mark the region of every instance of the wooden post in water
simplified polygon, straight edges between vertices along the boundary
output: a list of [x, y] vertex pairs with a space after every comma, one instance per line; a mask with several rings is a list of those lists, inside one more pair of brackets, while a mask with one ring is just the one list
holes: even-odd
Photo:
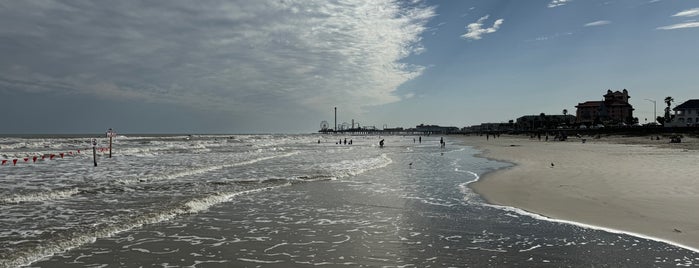
[[96, 153], [96, 149], [97, 141], [94, 137], [92, 140], [92, 142], [93, 148], [92, 146], [93, 152], [93, 157], [94, 165], [95, 167], [97, 166]]
[[111, 129], [113, 128], [110, 128], [107, 132], [106, 134], [109, 139], [109, 158], [113, 157], [112, 156], [112, 142], [113, 138], [116, 134], [116, 132]]

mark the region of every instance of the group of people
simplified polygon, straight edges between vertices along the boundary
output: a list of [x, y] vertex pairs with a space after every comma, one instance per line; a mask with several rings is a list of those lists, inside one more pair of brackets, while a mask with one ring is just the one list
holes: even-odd
[[[443, 138], [444, 137], [440, 137], [440, 148], [445, 148], [446, 144], [446, 143]], [[379, 147], [382, 148], [383, 148], [384, 144], [384, 139], [381, 139], [379, 142]], [[419, 143], [421, 143], [422, 139], [420, 135], [418, 138]], [[416, 141], [416, 140], [414, 137], [413, 140], [414, 144]]]
[[[499, 138], [500, 136], [500, 134], [499, 133], [495, 133], [491, 134], [490, 133], [486, 133], [486, 138], [488, 141], [491, 135], [492, 135], [493, 138]], [[482, 137], [482, 134], [481, 135]]]
[[[344, 137], [344, 142], [341, 138], [338, 142], [335, 143], [341, 145], [344, 143], [345, 145], [350, 144], [348, 145], [352, 145], [353, 142], [351, 138], [349, 141], [349, 144], [346, 137], [345, 139]], [[320, 140], [317, 142], [320, 143]]]
[[[343, 139], [345, 140], [341, 139], [337, 142], [334, 144], [341, 145], [343, 144], [348, 145], [346, 144], [352, 145], [353, 142], [351, 138], [348, 142], [347, 138], [345, 138]], [[444, 148], [446, 147], [446, 143], [443, 138], [444, 137], [440, 137], [440, 148]], [[385, 143], [385, 139], [381, 139], [379, 142], [379, 147], [382, 148], [383, 148]], [[422, 138], [420, 135], [417, 140], [417, 142], [421, 143], [422, 142]], [[317, 143], [320, 144], [322, 140], [318, 140]], [[414, 144], [416, 141], [416, 140], [414, 137], [413, 140]]]
[[[352, 145], [353, 142], [351, 138], [349, 141], [349, 143], [345, 137], [344, 141], [341, 139], [337, 142], [334, 144], [339, 144], [339, 145], [343, 144], [348, 145], [346, 144]], [[317, 142], [319, 145], [321, 142], [320, 138]]]

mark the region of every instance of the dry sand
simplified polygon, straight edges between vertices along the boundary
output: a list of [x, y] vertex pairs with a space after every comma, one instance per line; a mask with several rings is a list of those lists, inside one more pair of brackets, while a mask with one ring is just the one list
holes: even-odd
[[491, 173], [470, 186], [491, 203], [515, 207], [531, 212], [558, 219], [571, 221], [645, 235], [669, 241], [695, 249], [699, 249], [699, 149], [699, 139], [686, 137], [681, 145], [669, 144], [667, 139], [652, 142], [649, 137], [603, 137], [599, 139], [589, 139], [584, 143], [577, 137], [566, 142], [540, 141], [522, 136], [502, 136], [496, 139], [478, 136], [464, 137], [465, 142], [484, 151], [483, 156], [514, 163], [514, 167]]

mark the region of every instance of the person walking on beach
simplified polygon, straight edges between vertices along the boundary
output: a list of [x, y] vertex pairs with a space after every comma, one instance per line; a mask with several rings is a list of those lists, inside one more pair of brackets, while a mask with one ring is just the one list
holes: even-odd
[[379, 144], [380, 148], [383, 148], [384, 144], [384, 139], [383, 139], [381, 140], [380, 140]]
[[421, 136], [419, 136], [419, 143], [421, 143]]
[[347, 143], [347, 139], [345, 137], [344, 142], [345, 146]]

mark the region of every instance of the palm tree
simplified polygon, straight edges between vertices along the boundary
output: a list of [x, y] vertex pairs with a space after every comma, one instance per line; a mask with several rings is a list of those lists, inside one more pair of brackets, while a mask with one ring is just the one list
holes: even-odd
[[568, 120], [567, 116], [568, 112], [568, 110], [567, 109], [563, 109], [562, 112], [564, 116], [565, 123], [567, 124], [569, 123]]
[[667, 106], [665, 109], [665, 122], [669, 122], [671, 120], [670, 115], [670, 111], [671, 103], [675, 101], [674, 100], [671, 96], [669, 96], [665, 98], [664, 101], [667, 105]]

